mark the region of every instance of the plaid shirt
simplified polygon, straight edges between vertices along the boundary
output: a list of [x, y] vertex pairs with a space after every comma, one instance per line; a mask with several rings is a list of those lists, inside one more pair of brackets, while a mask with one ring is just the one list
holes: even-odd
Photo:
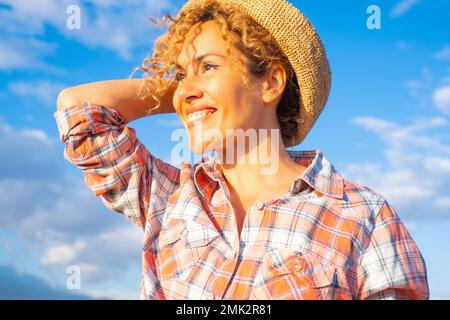
[[142, 265], [141, 299], [428, 299], [429, 295], [425, 262], [418, 248], [397, 214], [384, 198], [367, 187], [345, 180], [319, 150], [303, 151], [288, 151], [292, 159], [308, 168], [300, 177], [293, 177], [291, 188], [280, 198], [264, 202], [258, 200], [249, 208], [239, 237], [227, 186], [219, 166], [212, 158], [192, 165], [185, 161], [180, 169], [153, 156], [136, 137], [135, 130], [127, 126], [116, 110], [85, 102], [83, 106], [75, 106], [55, 113], [61, 141], [65, 143], [64, 157], [83, 171], [86, 184], [110, 209], [121, 213], [144, 230]]

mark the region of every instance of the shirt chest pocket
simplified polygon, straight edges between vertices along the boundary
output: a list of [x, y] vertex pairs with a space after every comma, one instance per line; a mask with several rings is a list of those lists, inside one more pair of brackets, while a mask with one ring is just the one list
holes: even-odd
[[337, 270], [332, 266], [327, 264], [308, 254], [303, 254], [290, 250], [271, 248], [264, 256], [259, 270], [256, 275], [252, 293], [253, 299], [311, 300], [334, 299], [334, 288], [337, 282]]
[[159, 240], [160, 246], [159, 260], [160, 274], [163, 279], [170, 280], [178, 279], [176, 280], [191, 281], [198, 273], [202, 267], [202, 261], [205, 261], [209, 251], [211, 250], [210, 244], [220, 236], [217, 231], [195, 222], [178, 219], [171, 219], [161, 231]]

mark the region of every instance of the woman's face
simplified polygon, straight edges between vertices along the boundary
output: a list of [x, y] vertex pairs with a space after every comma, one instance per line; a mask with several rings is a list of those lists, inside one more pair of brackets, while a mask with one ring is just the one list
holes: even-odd
[[[173, 103], [176, 110], [188, 132], [192, 152], [199, 154], [212, 150], [217, 150], [226, 143], [221, 139], [231, 132], [225, 130], [241, 128], [245, 131], [249, 128], [258, 129], [264, 123], [263, 119], [268, 116], [267, 108], [262, 108], [262, 99], [258, 80], [249, 76], [251, 89], [244, 86], [244, 75], [240, 70], [244, 71], [245, 67], [237, 62], [240, 57], [247, 65], [248, 59], [234, 45], [228, 55], [226, 42], [223, 38], [218, 22], [210, 21], [195, 26], [187, 34], [177, 61], [178, 66], [175, 70], [175, 76], [179, 82], [173, 97]], [[204, 111], [195, 113], [194, 111], [199, 109]]]

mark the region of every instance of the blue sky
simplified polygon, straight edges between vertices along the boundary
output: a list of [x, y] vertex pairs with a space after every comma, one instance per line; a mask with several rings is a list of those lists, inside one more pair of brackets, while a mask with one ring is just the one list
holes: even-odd
[[[140, 275], [140, 252], [142, 233], [121, 216], [106, 209], [84, 184], [81, 173], [63, 159], [63, 150], [53, 116], [58, 92], [65, 87], [102, 80], [126, 78], [152, 50], [153, 42], [162, 31], [146, 21], [150, 17], [160, 17], [166, 13], [176, 14], [184, 1], [150, 0], [71, 0], [0, 1], [0, 199], [2, 206], [0, 226], [0, 288], [14, 296], [30, 297], [30, 293], [40, 293], [40, 297], [53, 297], [59, 292], [62, 297], [98, 297], [133, 299], [138, 298]], [[383, 195], [399, 214], [423, 253], [428, 269], [431, 299], [450, 299], [450, 168], [450, 2], [445, 0], [426, 1], [407, 0], [361, 1], [304, 0], [291, 2], [303, 11], [319, 31], [327, 51], [333, 74], [332, 90], [328, 104], [306, 139], [297, 149], [321, 149], [346, 179], [366, 185]], [[130, 123], [140, 138], [153, 154], [169, 162], [171, 148], [177, 143], [170, 140], [171, 131], [182, 126], [175, 115], [156, 115]], [[81, 269], [81, 289], [69, 291], [66, 287], [68, 265], [79, 265]], [[81, 30], [66, 28], [67, 6], [75, 4], [81, 8]], [[367, 7], [377, 5], [381, 11], [381, 30], [367, 29]]]

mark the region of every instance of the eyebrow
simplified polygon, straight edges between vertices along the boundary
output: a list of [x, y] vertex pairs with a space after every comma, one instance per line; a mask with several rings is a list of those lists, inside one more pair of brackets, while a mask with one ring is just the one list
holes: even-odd
[[[195, 64], [199, 64], [204, 58], [210, 55], [212, 55], [217, 56], [223, 58], [227, 58], [224, 56], [219, 54], [209, 53], [205, 53], [207, 54], [203, 54], [195, 58], [194, 61]], [[184, 69], [181, 65], [177, 64], [175, 64], [174, 68], [184, 70]]]

